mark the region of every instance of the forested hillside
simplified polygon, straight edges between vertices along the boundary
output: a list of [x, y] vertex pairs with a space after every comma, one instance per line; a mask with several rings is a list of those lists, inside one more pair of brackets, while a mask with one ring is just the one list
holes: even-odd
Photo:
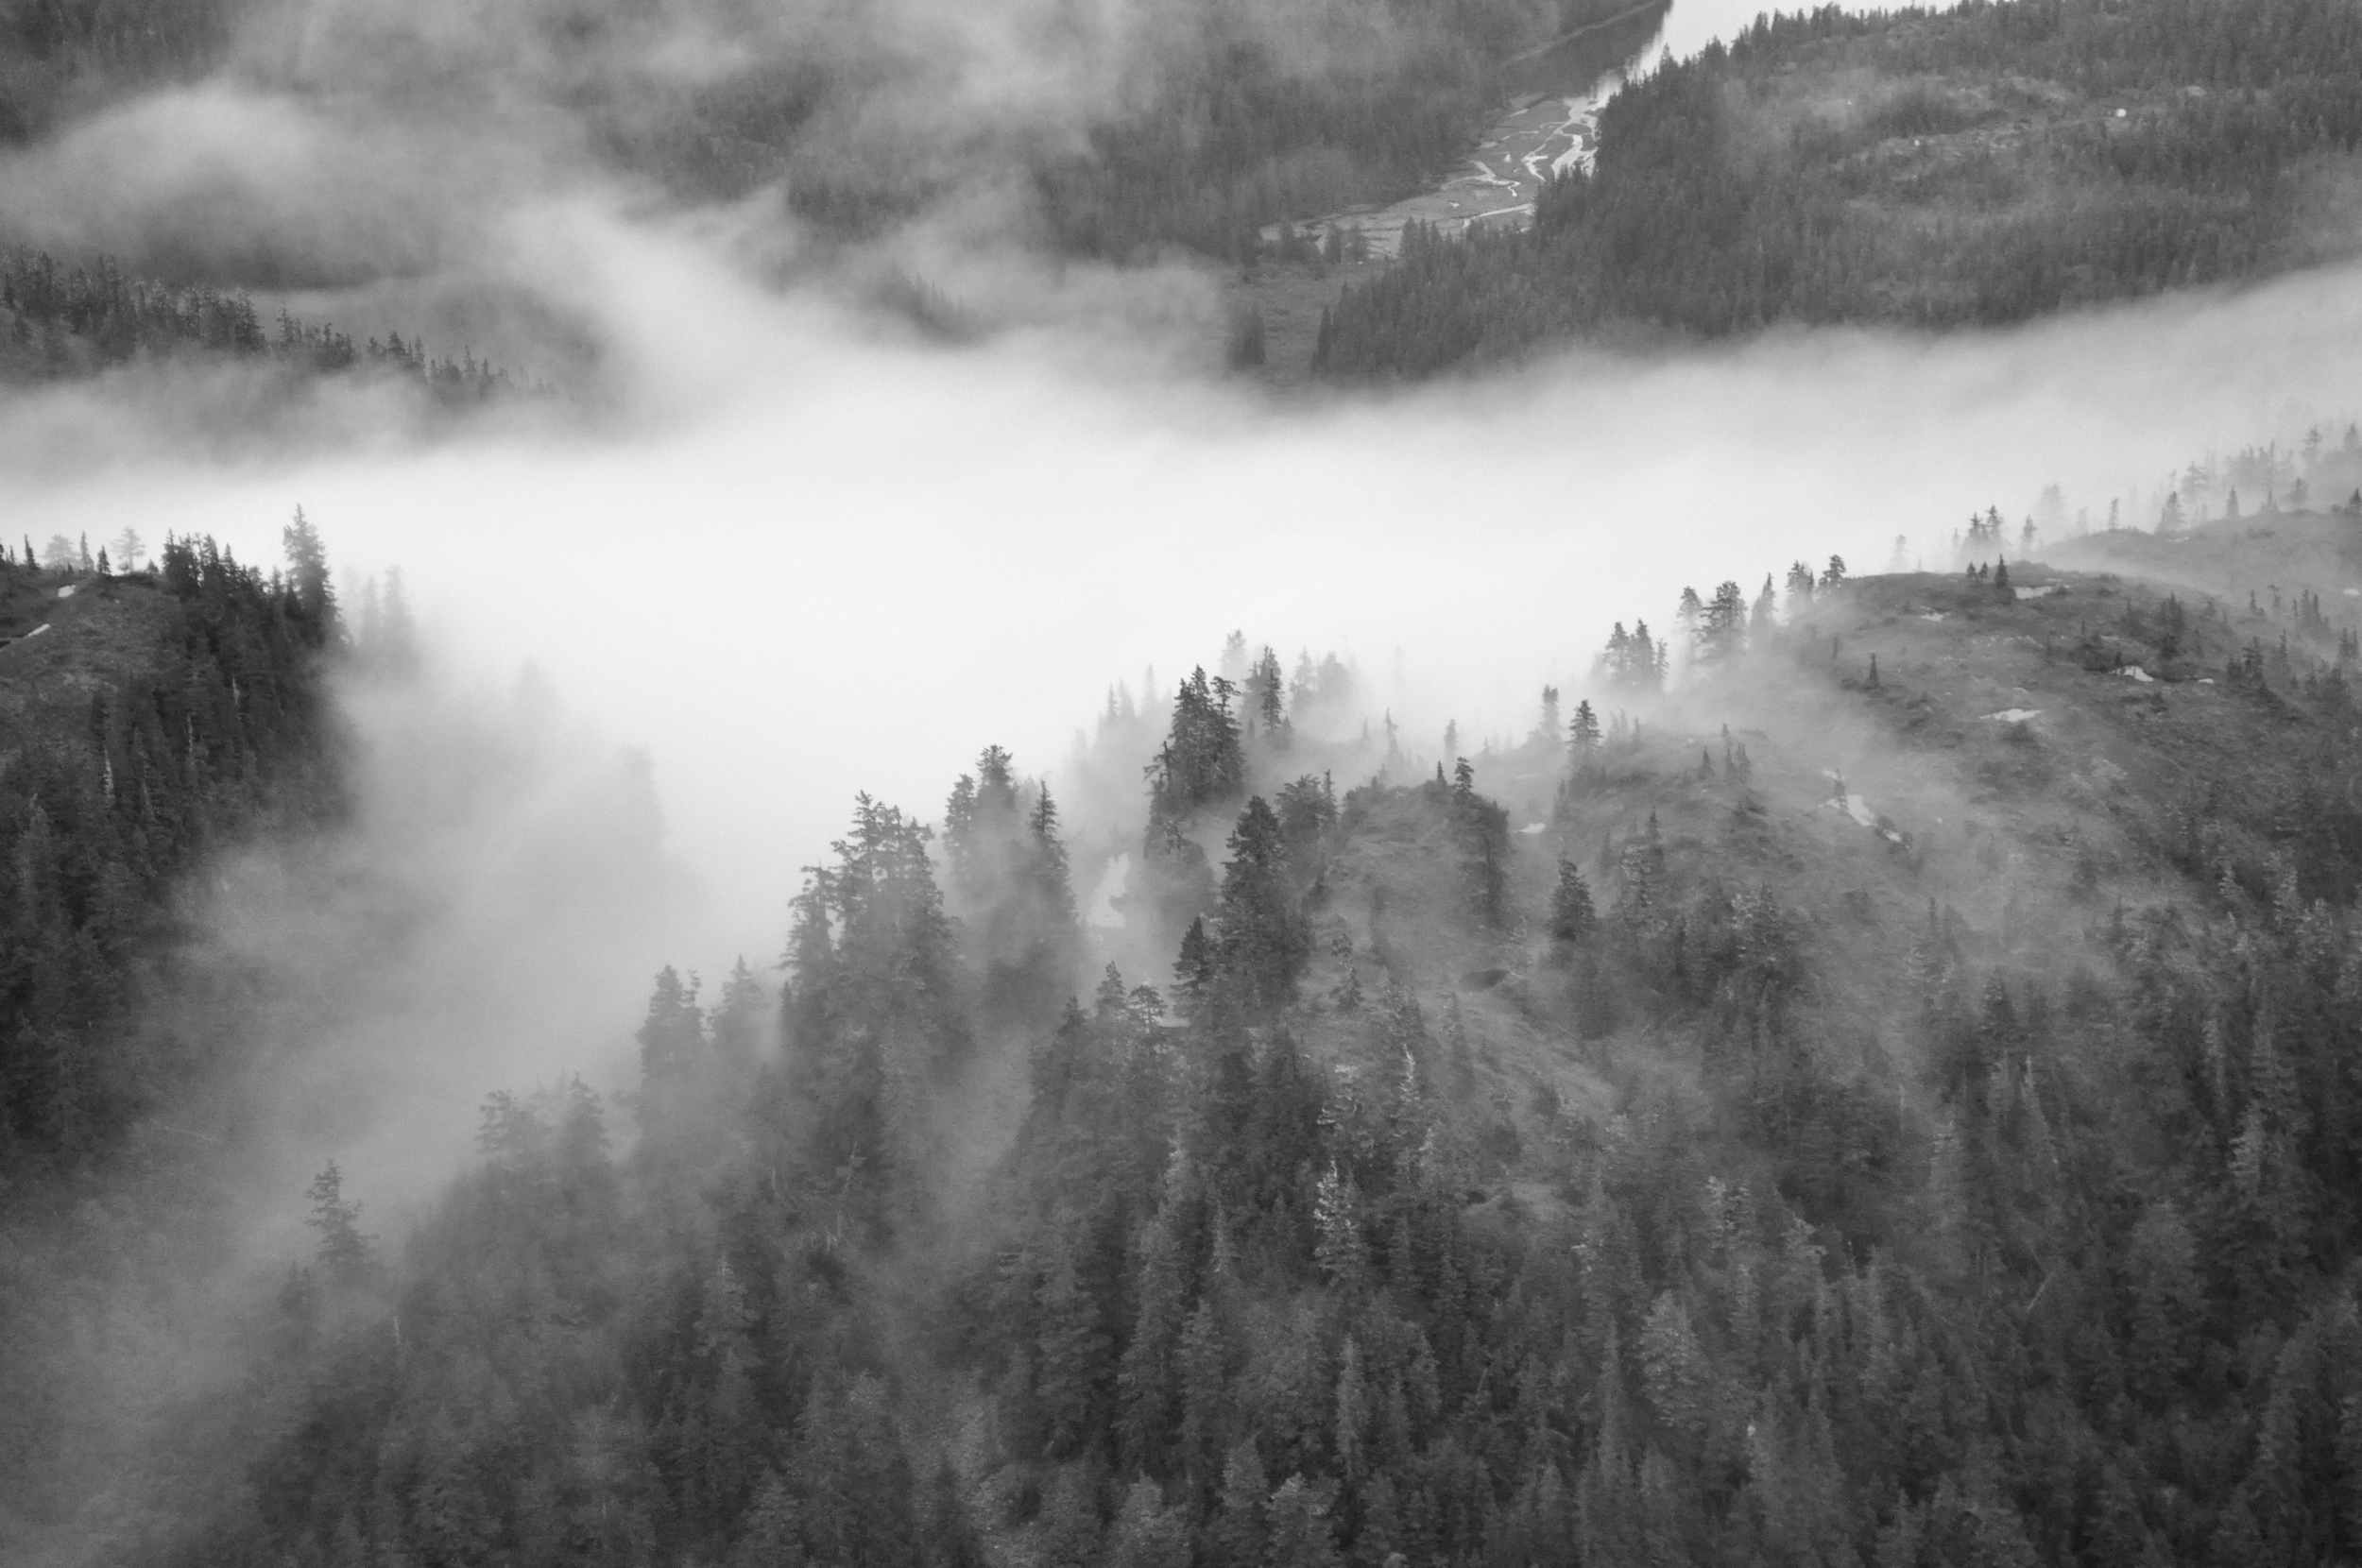
[[[1993, 560], [1957, 575], [1850, 579], [1837, 561], [1681, 600], [1669, 639], [1620, 627], [1581, 692], [1551, 692], [1522, 746], [1430, 765], [1393, 729], [1354, 739], [1285, 691], [1268, 655], [1234, 682], [1197, 672], [1160, 703], [1121, 930], [1080, 928], [1056, 801], [996, 747], [951, 789], [940, 829], [868, 797], [796, 900], [780, 992], [742, 965], [712, 1002], [668, 970], [649, 1001], [626, 1122], [580, 1082], [494, 1095], [483, 1109], [479, 1160], [405, 1246], [366, 1236], [334, 1169], [311, 1193], [320, 1250], [251, 1332], [257, 1366], [206, 1516], [149, 1540], [153, 1561], [971, 1564], [2336, 1563], [2356, 1554], [2362, 1321], [2356, 1314], [2362, 846], [2351, 601], [2239, 602]], [[1137, 973], [1077, 962], [1094, 942], [1171, 955]]]
[[332, 325], [302, 322], [282, 310], [267, 327], [246, 294], [201, 287], [178, 288], [127, 276], [112, 259], [99, 256], [84, 265], [64, 266], [47, 255], [0, 250], [0, 384], [62, 380], [136, 364], [221, 361], [268, 366], [292, 379], [377, 373], [414, 383], [441, 403], [482, 402], [515, 389], [505, 372], [465, 352], [458, 362], [429, 355], [423, 345], [394, 334], [359, 345]]
[[[539, 10], [471, 31], [383, 29], [361, 16], [316, 14], [289, 40], [290, 20], [243, 0], [188, 9], [77, 3], [0, 13], [0, 145], [34, 145], [145, 93], [228, 73], [261, 91], [330, 92], [351, 113], [378, 94], [396, 115], [419, 111], [391, 62], [417, 56], [485, 97], [545, 92], [599, 169], [693, 201], [737, 200], [770, 187], [816, 245], [813, 264], [994, 187], [1018, 196], [1006, 215], [1022, 239], [1065, 253], [1145, 263], [1173, 246], [1225, 259], [1252, 258], [1263, 225], [1359, 202], [1395, 199], [1457, 161], [1506, 94], [1508, 62], [1520, 52], [1602, 20], [1661, 14], [1665, 0], [1475, 0], [1442, 8], [1409, 0], [1241, 9], [1202, 0], [1160, 0], [1127, 26], [1073, 17], [1023, 43], [1064, 86], [1013, 111], [957, 108], [999, 65], [964, 57], [974, 39], [895, 36], [891, 26], [838, 16], [753, 18], [708, 6], [660, 15]], [[165, 357], [226, 356], [311, 375], [375, 369], [417, 379], [443, 403], [474, 401], [505, 389], [507, 377], [463, 348], [457, 359], [434, 358], [398, 334], [359, 344], [330, 323], [260, 319], [242, 288], [352, 281], [315, 276], [318, 263], [256, 234], [257, 276], [193, 275], [184, 257], [0, 254], [0, 382], [48, 380]], [[685, 33], [729, 40], [684, 75], [644, 69]]]
[[94, 570], [62, 545], [36, 566], [30, 539], [0, 560], [0, 851], [13, 870], [0, 895], [0, 920], [9, 934], [0, 960], [0, 1180], [32, 1179], [102, 1158], [130, 1122], [166, 1098], [194, 1064], [158, 1057], [123, 1029], [174, 931], [173, 884], [209, 855], [247, 835], [305, 822], [335, 807], [334, 730], [318, 667], [338, 634], [317, 535], [301, 520], [289, 530], [290, 571], [265, 576], [202, 539], [169, 539], [147, 570]]
[[1053, 232], [1068, 247], [1121, 258], [1144, 244], [1177, 243], [1214, 256], [1251, 260], [1263, 247], [1258, 231], [1268, 224], [1397, 197], [1456, 162], [1507, 95], [1506, 63], [1517, 53], [1555, 35], [1630, 12], [1664, 9], [1628, 0], [1562, 0], [1554, 7], [1494, 0], [1443, 7], [1385, 0], [1358, 6], [1330, 20], [1307, 46], [1246, 26], [1224, 7], [1190, 7], [1179, 30], [1186, 43], [1156, 63], [1132, 100], [1138, 107], [1093, 130], [1087, 157], [1050, 161], [1037, 175], [1044, 210]]
[[[736, 196], [777, 181], [796, 213], [826, 233], [862, 237], [1012, 173], [1031, 185], [1045, 228], [1060, 247], [1123, 259], [1138, 247], [1176, 243], [1224, 257], [1252, 251], [1258, 226], [1399, 193], [1455, 160], [1504, 94], [1502, 69], [1511, 56], [1603, 18], [1663, 8], [1664, 0], [1471, 0], [1442, 7], [1403, 0], [1240, 9], [1205, 0], [1163, 0], [1130, 18], [996, 19], [989, 26], [1018, 33], [1050, 79], [1049, 101], [940, 128], [916, 150], [903, 119], [995, 87], [960, 78], [1001, 70], [955, 29], [899, 37], [893, 22], [839, 16], [753, 18], [712, 4], [643, 14], [552, 8], [468, 32], [383, 30], [361, 17], [327, 15], [304, 24], [300, 41], [272, 42], [287, 20], [248, 0], [161, 6], [65, 1], [0, 15], [0, 142], [28, 139], [131, 91], [205, 77], [233, 60], [263, 81], [281, 72], [346, 74], [367, 88], [404, 51], [482, 77], [505, 69], [552, 93], [602, 160], [696, 197]], [[728, 40], [687, 74], [648, 72], [644, 59], [690, 36]]]
[[112, 92], [152, 83], [195, 79], [218, 64], [241, 6], [234, 0], [52, 0], [48, 3], [12, 6], [0, 18], [0, 143], [20, 142], [51, 127], [62, 114]]
[[205, 1155], [215, 1140], [181, 1127], [187, 1098], [251, 1057], [234, 997], [243, 977], [210, 971], [192, 959], [188, 884], [240, 844], [264, 835], [296, 836], [332, 817], [341, 807], [340, 738], [325, 691], [325, 662], [341, 639], [317, 535], [300, 519], [287, 532], [288, 570], [264, 574], [204, 539], [167, 539], [154, 563], [130, 530], [98, 549], [55, 539], [37, 567], [29, 539], [0, 559], [0, 1556], [21, 1561], [39, 1534], [59, 1525], [112, 1484], [113, 1458], [87, 1442], [95, 1411], [79, 1385], [92, 1348], [158, 1306], [162, 1274], [219, 1268], [227, 1253]]
[[[1934, 330], [2000, 324], [2193, 284], [2250, 280], [2353, 253], [2346, 194], [2362, 107], [2362, 23], [2349, 0], [1967, 0], [1950, 9], [1781, 16], [1625, 88], [1602, 111], [1596, 161], [1556, 179], [1524, 231], [1485, 226], [1458, 240], [1412, 230], [1397, 263], [1339, 285], [1296, 245], [1273, 257], [1262, 229], [1412, 195], [1461, 162], [1511, 94], [1511, 61], [1547, 41], [1604, 21], [1642, 26], [1652, 11], [1617, 0], [1369, 0], [1243, 10], [1205, 0], [1163, 0], [1128, 26], [1075, 18], [1026, 43], [1062, 86], [1018, 113], [970, 112], [973, 40], [899, 40], [852, 23], [727, 16], [525, 16], [484, 38], [403, 38], [463, 81], [519, 69], [556, 105], [600, 168], [700, 201], [774, 189], [815, 245], [811, 264], [996, 191], [996, 220], [1059, 253], [1142, 263], [1170, 250], [1308, 271], [1333, 306], [1310, 346], [1311, 367], [1338, 376], [1420, 375], [1576, 336], [1712, 338], [1786, 323], [1882, 323]], [[142, 355], [206, 349], [334, 370], [362, 361], [416, 375], [444, 399], [483, 397], [503, 378], [470, 359], [429, 362], [413, 342], [353, 343], [326, 325], [257, 322], [231, 277], [139, 283], [92, 257], [63, 268], [25, 256], [9, 262], [0, 372], [12, 379], [68, 374]], [[0, 133], [26, 141], [143, 89], [229, 66], [274, 81], [267, 20], [234, 0], [162, 22], [112, 7], [43, 6], [0, 23]], [[305, 65], [365, 96], [388, 93], [382, 38], [347, 19], [309, 34]], [[691, 22], [734, 42], [686, 76], [650, 76], [637, 62]], [[1288, 375], [1306, 367], [1292, 334]]]
[[2260, 277], [2353, 250], [2343, 213], [2345, 174], [2362, 127], [2362, 14], [2347, 0], [1971, 0], [1947, 10], [1780, 17], [1627, 89], [1602, 112], [1596, 169], [1564, 176], [1543, 197], [1531, 230], [1406, 243], [1402, 266], [1344, 294], [1322, 340], [1318, 363], [1338, 373], [1422, 373], [1555, 338], [1600, 332], [1716, 337], [1781, 323], [1877, 322], [1935, 329], [2001, 323], [2182, 285]]

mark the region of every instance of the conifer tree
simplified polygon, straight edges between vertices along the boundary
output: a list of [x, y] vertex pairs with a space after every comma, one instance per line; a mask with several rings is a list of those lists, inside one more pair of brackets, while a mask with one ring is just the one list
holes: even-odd
[[1286, 707], [1287, 694], [1280, 666], [1273, 649], [1267, 644], [1246, 676], [1246, 703], [1250, 726], [1258, 725], [1265, 744], [1275, 750], [1286, 750], [1292, 738], [1291, 725]]
[[1309, 934], [1288, 887], [1286, 845], [1278, 821], [1261, 796], [1251, 796], [1228, 841], [1230, 859], [1224, 871], [1218, 918], [1217, 971], [1221, 980], [1251, 1014], [1269, 1016], [1292, 1001], [1295, 983], [1309, 954]]
[[1360, 1194], [1350, 1175], [1342, 1172], [1333, 1161], [1316, 1184], [1313, 1219], [1319, 1236], [1314, 1248], [1314, 1258], [1333, 1287], [1349, 1300], [1357, 1297], [1366, 1282], [1369, 1265], [1369, 1252], [1361, 1233]]
[[1641, 838], [1626, 845], [1617, 863], [1619, 883], [1617, 911], [1625, 927], [1635, 931], [1652, 929], [1664, 913], [1663, 885], [1666, 868], [1665, 855], [1656, 813], [1652, 809]]
[[1726, 661], [1743, 651], [1747, 628], [1747, 604], [1737, 583], [1727, 580], [1719, 585], [1710, 603], [1705, 606], [1702, 624], [1693, 631], [1693, 653], [1703, 662]]
[[1590, 765], [1600, 749], [1602, 732], [1597, 716], [1586, 697], [1579, 702], [1568, 728], [1568, 749], [1570, 765], [1579, 774]]
[[1554, 942], [1565, 947], [1579, 946], [1590, 939], [1596, 928], [1597, 918], [1589, 886], [1575, 863], [1562, 856], [1550, 908], [1550, 933]]
[[1084, 1285], [1064, 1226], [1052, 1230], [1051, 1250], [1036, 1297], [1039, 1323], [1036, 1360], [1036, 1391], [1047, 1420], [1047, 1452], [1052, 1458], [1070, 1458], [1083, 1452], [1101, 1427], [1098, 1406], [1111, 1370], [1106, 1364], [1112, 1342], [1103, 1324], [1101, 1305]]
[[320, 535], [300, 507], [282, 534], [289, 572], [289, 584], [293, 597], [294, 619], [308, 641], [316, 646], [326, 645], [337, 633], [334, 597]]
[[1276, 815], [1292, 866], [1299, 877], [1318, 873], [1327, 836], [1337, 824], [1338, 812], [1333, 785], [1326, 775], [1316, 777], [1308, 774], [1281, 787], [1276, 797]]
[[1189, 822], [1201, 808], [1235, 797], [1244, 777], [1239, 724], [1230, 707], [1234, 686], [1225, 677], [1208, 678], [1200, 667], [1175, 690], [1169, 737], [1149, 769], [1152, 825]]
[[1254, 1437], [1241, 1438], [1223, 1460], [1221, 1511], [1211, 1529], [1215, 1563], [1221, 1568], [1250, 1568], [1275, 1559], [1267, 1557], [1267, 1514], [1272, 1495]]
[[1121, 1453], [1126, 1468], [1154, 1474], [1165, 1473], [1168, 1449], [1180, 1417], [1180, 1390], [1175, 1377], [1182, 1338], [1187, 1327], [1179, 1246], [1171, 1216], [1162, 1210], [1142, 1227], [1138, 1248], [1138, 1300], [1132, 1333], [1123, 1350], [1117, 1378], [1121, 1409], [1119, 1431]]
[[1800, 560], [1793, 563], [1787, 575], [1788, 613], [1792, 622], [1798, 618], [1801, 610], [1809, 609], [1816, 588], [1816, 581], [1812, 569], [1805, 562]]
[[1487, 928], [1502, 926], [1507, 916], [1508, 858], [1507, 811], [1474, 790], [1474, 770], [1463, 757], [1456, 761], [1449, 799], [1461, 878], [1468, 909]]
[[1126, 1489], [1123, 1504], [1114, 1524], [1106, 1560], [1110, 1568], [1189, 1568], [1191, 1559], [1191, 1543], [1185, 1509], [1165, 1508], [1160, 1487], [1144, 1475]]
[[1268, 1507], [1268, 1562], [1289, 1564], [1292, 1568], [1340, 1568], [1340, 1561], [1327, 1516], [1327, 1504], [1323, 1492], [1308, 1486], [1303, 1474], [1291, 1475], [1271, 1496]]
[[1701, 653], [1705, 633], [1705, 606], [1693, 588], [1684, 587], [1678, 603], [1676, 618], [1684, 639], [1688, 643], [1691, 656], [1696, 656]]
[[354, 1283], [366, 1277], [374, 1266], [371, 1240], [359, 1230], [360, 1206], [344, 1199], [342, 1172], [333, 1159], [313, 1181], [309, 1190], [312, 1213], [307, 1222], [318, 1235], [317, 1255], [321, 1269], [339, 1283]]
[[1174, 990], [1185, 1014], [1196, 1015], [1204, 1010], [1210, 999], [1216, 980], [1215, 947], [1201, 917], [1192, 920], [1182, 940], [1174, 967]]
[[1649, 1560], [1644, 1540], [1631, 1422], [1624, 1387], [1624, 1371], [1617, 1329], [1610, 1327], [1598, 1381], [1600, 1417], [1591, 1455], [1583, 1467], [1577, 1489], [1577, 1530], [1583, 1562], [1636, 1562]]
[[[1219, 1494], [1225, 1513], [1221, 1529], [1235, 1532], [1234, 1542], [1242, 1548], [1251, 1542], [1255, 1553], [1237, 1560], [1260, 1560], [1260, 1506], [1266, 1490], [1251, 1435], [1228, 1453], [1227, 1348], [1212, 1293], [1203, 1291], [1183, 1333], [1179, 1369], [1182, 1403], [1181, 1451], [1191, 1491], [1209, 1505]], [[1241, 1492], [1251, 1496], [1252, 1509], [1240, 1509], [1235, 1500]], [[1253, 1467], [1242, 1475], [1241, 1465]]]

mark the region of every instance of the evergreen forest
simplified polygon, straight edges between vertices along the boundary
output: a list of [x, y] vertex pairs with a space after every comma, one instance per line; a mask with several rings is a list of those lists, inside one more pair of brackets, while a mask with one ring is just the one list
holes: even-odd
[[[320, 681], [357, 658], [308, 522], [270, 577], [191, 540], [135, 571], [8, 564], [8, 588], [74, 608], [0, 653], [71, 660], [76, 698], [43, 704], [9, 664], [8, 1315], [4, 1541], [12, 1559], [180, 1564], [2334, 1564], [2353, 1559], [2362, 1474], [2362, 842], [2354, 613], [2339, 598], [2241, 591], [2286, 565], [2234, 522], [2207, 524], [2211, 588], [2123, 575], [2146, 536], [2090, 535], [2054, 554], [1881, 577], [1800, 562], [1754, 594], [1729, 581], [1616, 632], [1575, 690], [1544, 691], [1531, 734], [1435, 750], [1358, 705], [1348, 666], [1232, 642], [1168, 692], [1112, 696], [1089, 765], [1135, 770], [1120, 934], [1085, 903], [1052, 785], [988, 745], [933, 812], [864, 797], [796, 894], [777, 963], [654, 978], [629, 1083], [518, 1082], [483, 1099], [472, 1161], [398, 1237], [371, 1227], [368, 1173], [330, 1165], [282, 1202], [312, 1236], [209, 1348], [237, 1369], [218, 1399], [164, 1408], [123, 1474], [74, 1464], [77, 1413], [56, 1401], [79, 1313], [109, 1310], [103, 1255], [190, 1197], [206, 1150], [158, 1137], [237, 1041], [161, 1033], [140, 1002], [176, 961], [169, 887], [218, 844], [335, 820], [339, 743]], [[2288, 511], [2273, 539], [2337, 539], [2349, 518]]]
[[1711, 339], [1787, 324], [1874, 323], [1926, 330], [1994, 326], [2176, 288], [2252, 280], [2349, 254], [2336, 227], [2341, 177], [2362, 130], [2362, 18], [2343, 0], [1969, 0], [1953, 8], [1852, 14], [1833, 7], [1761, 20], [1733, 41], [1661, 68], [1613, 97], [1601, 113], [1595, 167], [1563, 174], [1543, 192], [1531, 229], [1407, 233], [1399, 266], [1348, 288], [1323, 327], [1315, 363], [1335, 375], [1419, 375], [1568, 337]]

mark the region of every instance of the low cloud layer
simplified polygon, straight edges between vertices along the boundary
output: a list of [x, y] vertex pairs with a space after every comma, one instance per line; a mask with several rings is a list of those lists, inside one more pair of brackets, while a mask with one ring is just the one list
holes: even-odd
[[[1993, 503], [2016, 515], [2050, 482], [2097, 513], [2212, 443], [2291, 430], [2355, 407], [2362, 316], [2350, 273], [2318, 273], [2242, 294], [2188, 296], [2013, 332], [1938, 341], [1874, 333], [1801, 334], [1652, 362], [1575, 352], [1483, 383], [1283, 407], [1053, 332], [951, 351], [886, 339], [825, 302], [766, 293], [710, 227], [650, 225], [583, 206], [534, 213], [529, 241], [611, 340], [632, 401], [594, 427], [493, 430], [438, 444], [214, 464], [141, 460], [137, 419], [116, 431], [108, 467], [47, 474], [21, 504], [32, 533], [209, 531], [268, 558], [283, 517], [301, 503], [351, 566], [400, 565], [463, 659], [490, 671], [535, 659], [616, 738], [647, 745], [678, 846], [717, 895], [738, 942], [771, 941], [793, 884], [863, 788], [932, 814], [954, 772], [985, 742], [1009, 744], [1028, 767], [1053, 766], [1114, 681], [1156, 664], [1167, 685], [1235, 626], [1283, 650], [1338, 648], [1358, 657], [1375, 702], [1412, 724], [1522, 727], [1542, 680], [1579, 681], [1611, 619], [1667, 618], [1680, 587], [1760, 576], [1834, 552], [1878, 571], [1903, 534], [1933, 559], [1965, 513]], [[0, 440], [20, 446], [84, 391], [13, 404]]]
[[221, 1088], [269, 1133], [249, 1150], [262, 1190], [293, 1193], [332, 1156], [364, 1172], [382, 1212], [393, 1220], [465, 1155], [483, 1095], [556, 1082], [573, 1071], [602, 1082], [627, 1082], [635, 1060], [630, 1035], [648, 980], [695, 917], [688, 876], [664, 851], [661, 817], [642, 754], [615, 744], [564, 707], [544, 678], [529, 667], [506, 685], [442, 671], [414, 685], [349, 684], [341, 702], [356, 740], [348, 772], [351, 819], [317, 840], [267, 840], [231, 858], [193, 890], [200, 971], [245, 976], [251, 1077]]

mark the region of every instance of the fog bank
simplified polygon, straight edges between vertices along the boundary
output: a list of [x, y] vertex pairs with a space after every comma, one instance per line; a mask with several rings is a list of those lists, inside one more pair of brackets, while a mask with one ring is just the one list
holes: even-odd
[[1029, 770], [1054, 765], [1118, 680], [1172, 682], [1236, 628], [1282, 653], [1334, 648], [1358, 659], [1371, 702], [1414, 727], [1522, 730], [1543, 680], [1579, 683], [1611, 619], [1668, 621], [1677, 592], [1843, 553], [1857, 570], [1884, 570], [1903, 534], [1933, 559], [1965, 513], [1990, 503], [2022, 514], [2048, 482], [2096, 511], [2213, 443], [2284, 431], [2354, 405], [2362, 303], [2344, 270], [1940, 342], [1875, 332], [1795, 334], [1652, 361], [1578, 351], [1482, 382], [1286, 405], [1050, 332], [951, 350], [884, 337], [830, 305], [761, 288], [709, 230], [650, 224], [579, 206], [531, 214], [539, 266], [579, 309], [597, 312], [633, 391], [628, 406], [593, 426], [495, 428], [425, 448], [336, 446], [237, 464], [146, 456], [136, 412], [98, 437], [88, 389], [26, 398], [0, 415], [0, 446], [17, 452], [66, 405], [111, 462], [34, 478], [15, 507], [26, 534], [214, 532], [249, 559], [276, 559], [279, 526], [300, 503], [348, 568], [401, 567], [427, 621], [464, 668], [505, 675], [530, 659], [613, 741], [647, 747], [671, 841], [714, 901], [707, 965], [778, 942], [785, 900], [863, 788], [933, 817], [952, 776], [984, 743], [1007, 744]]

